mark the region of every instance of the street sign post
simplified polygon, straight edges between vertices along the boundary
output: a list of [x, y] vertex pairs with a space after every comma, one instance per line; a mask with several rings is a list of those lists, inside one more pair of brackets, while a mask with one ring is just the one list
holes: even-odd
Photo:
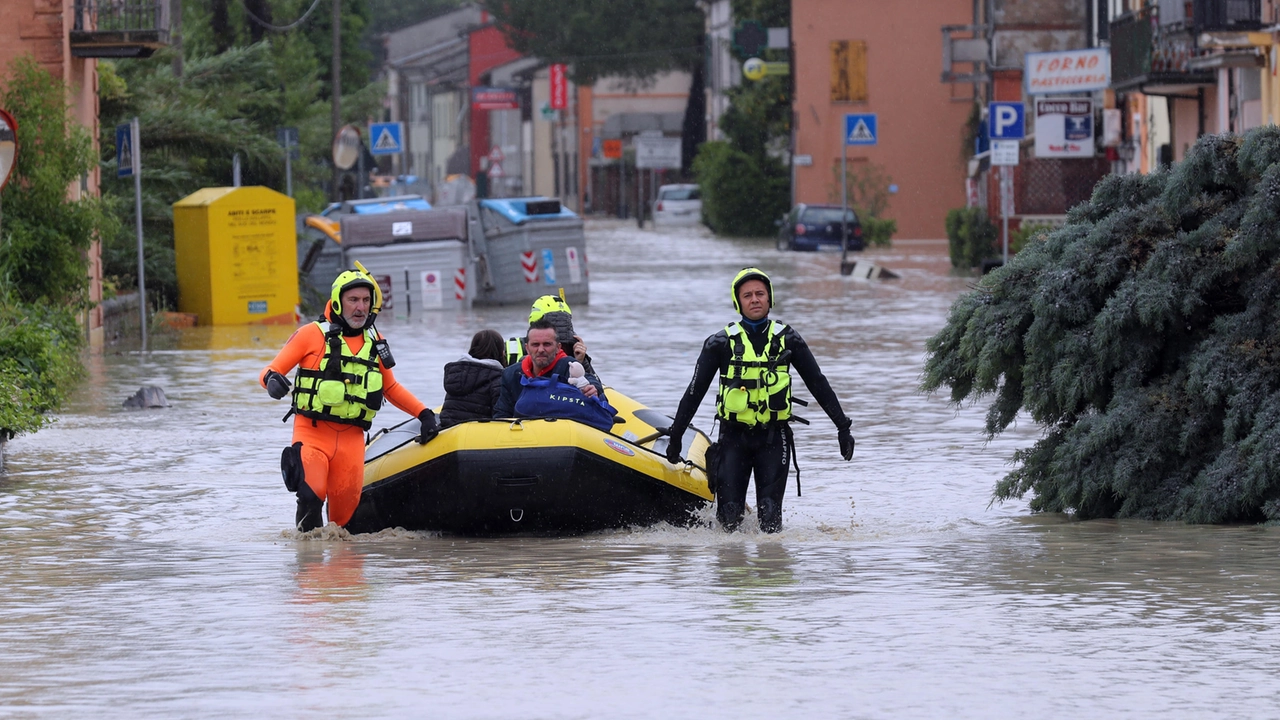
[[17, 138], [17, 122], [7, 111], [0, 109], [0, 190], [6, 185], [15, 164], [18, 149]]
[[1019, 148], [1020, 142], [1017, 140], [992, 140], [990, 144], [990, 153], [991, 165], [996, 166], [1015, 166], [1019, 164]]
[[988, 135], [993, 140], [1022, 140], [1025, 136], [1025, 108], [1021, 102], [991, 102], [988, 109]]
[[5, 187], [15, 165], [18, 150], [17, 135], [18, 126], [16, 120], [7, 111], [0, 109], [0, 191]]
[[400, 122], [386, 122], [384, 123], [371, 123], [369, 130], [371, 141], [370, 154], [375, 155], [393, 155], [402, 153], [404, 149], [403, 141], [404, 133], [404, 125]]
[[135, 193], [135, 217], [137, 244], [139, 306], [141, 333], [141, 348], [145, 353], [147, 346], [147, 328], [145, 272], [141, 194], [140, 128], [138, 117], [134, 117], [130, 123], [118, 125], [116, 129], [116, 145], [117, 173], [118, 177], [133, 177]]
[[286, 170], [286, 194], [292, 198], [292, 183], [291, 160], [300, 158], [298, 127], [282, 127], [277, 129], [277, 141], [284, 150]]
[[878, 132], [877, 113], [845, 114], [843, 130], [841, 173], [842, 233], [841, 275], [851, 275], [853, 264], [848, 261], [848, 233], [847, 150], [850, 145], [861, 146], [876, 145], [878, 141]]
[[364, 157], [362, 137], [359, 129], [352, 125], [344, 125], [333, 140], [332, 149], [332, 157], [335, 167], [342, 171], [350, 170], [354, 166], [359, 165], [356, 181], [357, 188], [356, 195], [357, 199], [363, 199], [364, 175]]
[[356, 164], [360, 154], [361, 139], [360, 130], [350, 124], [341, 128], [333, 140], [332, 149], [332, 158], [335, 166], [342, 170], [349, 170]]
[[990, 152], [991, 165], [1000, 167], [1000, 184], [1002, 227], [1002, 262], [1007, 264], [1009, 238], [1008, 219], [1012, 212], [1012, 191], [1013, 181], [1010, 167], [1018, 164], [1019, 141], [1025, 137], [1025, 106], [1020, 102], [991, 102], [988, 108], [988, 134], [991, 141]]
[[845, 114], [844, 131], [844, 146], [859, 145], [878, 145], [878, 135], [877, 114], [873, 113], [861, 114], [852, 114]]
[[641, 169], [677, 169], [681, 167], [682, 138], [650, 137], [637, 136], [634, 140], [634, 145], [636, 153], [636, 168]]
[[1002, 263], [1008, 264], [1008, 248], [1009, 242], [1008, 219], [1014, 212], [1013, 183], [1013, 174], [1010, 165], [1000, 166], [1000, 199], [1002, 220], [1003, 246]]
[[505, 177], [505, 173], [501, 163], [505, 160], [505, 155], [500, 146], [495, 144], [491, 148], [487, 156], [489, 162], [489, 166], [486, 172], [489, 178], [494, 179]]

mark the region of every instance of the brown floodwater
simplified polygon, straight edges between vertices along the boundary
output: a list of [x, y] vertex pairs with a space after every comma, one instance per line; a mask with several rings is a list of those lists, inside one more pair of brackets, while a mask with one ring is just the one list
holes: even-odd
[[[49, 429], [11, 441], [0, 499], [0, 717], [107, 717], [770, 718], [1273, 717], [1279, 715], [1280, 569], [1276, 529], [1037, 517], [1021, 502], [991, 504], [991, 492], [1013, 453], [1039, 436], [1029, 421], [988, 444], [981, 434], [984, 406], [960, 408], [917, 392], [925, 342], [971, 279], [951, 276], [943, 243], [907, 242], [865, 254], [901, 274], [900, 280], [869, 283], [839, 276], [839, 255], [778, 253], [770, 242], [720, 239], [695, 230], [641, 231], [622, 223], [600, 223], [588, 230], [592, 301], [573, 315], [604, 380], [655, 408], [673, 413], [704, 338], [733, 318], [727, 283], [746, 264], [771, 273], [779, 300], [773, 315], [804, 334], [853, 420], [858, 452], [851, 464], [839, 460], [835, 430], [815, 406], [803, 412], [814, 425], [797, 429], [804, 497], [787, 497], [783, 533], [766, 537], [749, 518], [742, 532], [661, 527], [566, 538], [467, 539], [397, 531], [353, 537], [332, 528], [307, 538], [292, 532], [293, 501], [278, 477], [279, 451], [289, 440], [284, 403], [270, 400], [254, 380], [291, 331], [279, 328], [199, 328], [154, 338], [150, 353], [119, 345], [89, 359], [89, 379]], [[463, 353], [476, 329], [519, 333], [525, 309], [507, 308], [379, 320], [396, 353], [398, 378], [432, 405], [441, 400], [441, 367]], [[164, 387], [172, 408], [129, 412], [120, 402], [148, 383]], [[713, 392], [696, 420], [709, 428]], [[389, 409], [375, 427], [405, 419]]]

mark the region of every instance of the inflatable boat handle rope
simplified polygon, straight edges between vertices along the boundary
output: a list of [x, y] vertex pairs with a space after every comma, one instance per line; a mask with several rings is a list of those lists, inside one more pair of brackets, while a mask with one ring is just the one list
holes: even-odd
[[[655, 432], [633, 441], [622, 436], [606, 433], [611, 436], [628, 443], [644, 451], [657, 455], [665, 460], [665, 455], [642, 445], [668, 434], [668, 429], [655, 430]], [[416, 419], [411, 418], [396, 425], [380, 429], [375, 433], [367, 438], [365, 446], [366, 448], [380, 437]], [[687, 459], [682, 459], [683, 465], [694, 468], [706, 473], [706, 469]], [[511, 428], [518, 426], [523, 430], [522, 419], [512, 419]], [[404, 446], [413, 441], [414, 438], [410, 438], [388, 451], [389, 452]], [[483, 419], [477, 422], [485, 422]]]

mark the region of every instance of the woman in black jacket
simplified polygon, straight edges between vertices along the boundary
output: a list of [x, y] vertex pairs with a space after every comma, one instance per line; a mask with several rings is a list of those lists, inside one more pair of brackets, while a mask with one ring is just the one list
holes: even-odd
[[499, 397], [503, 365], [506, 355], [505, 341], [496, 330], [487, 329], [474, 334], [468, 354], [458, 360], [445, 364], [443, 382], [446, 395], [439, 418], [443, 429], [470, 420], [491, 418], [494, 406]]

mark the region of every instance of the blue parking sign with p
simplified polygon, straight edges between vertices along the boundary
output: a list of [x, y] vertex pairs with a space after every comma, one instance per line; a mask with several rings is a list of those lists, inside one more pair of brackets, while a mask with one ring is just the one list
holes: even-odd
[[994, 102], [989, 104], [988, 121], [988, 134], [991, 139], [1016, 140], [1025, 139], [1025, 108], [1021, 102]]

